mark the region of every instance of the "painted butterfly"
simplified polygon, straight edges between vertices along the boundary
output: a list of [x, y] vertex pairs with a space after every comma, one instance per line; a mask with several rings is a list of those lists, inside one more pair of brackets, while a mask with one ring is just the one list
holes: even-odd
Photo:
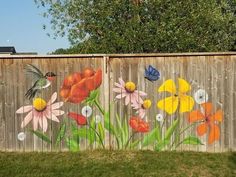
[[145, 68], [145, 72], [144, 77], [147, 79], [152, 82], [158, 80], [160, 78], [160, 74], [158, 70], [152, 66], [150, 64], [148, 68], [149, 69]]

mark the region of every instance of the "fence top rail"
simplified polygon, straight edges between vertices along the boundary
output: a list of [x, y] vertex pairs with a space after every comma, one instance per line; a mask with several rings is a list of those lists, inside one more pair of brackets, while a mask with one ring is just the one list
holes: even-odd
[[188, 56], [221, 56], [232, 55], [236, 55], [236, 52], [198, 52], [194, 53], [139, 53], [121, 54], [73, 54], [55, 55], [3, 55], [0, 54], [0, 59], [5, 59], [30, 58], [30, 59], [37, 58], [88, 58], [101, 57], [117, 58], [142, 57], [169, 57]]

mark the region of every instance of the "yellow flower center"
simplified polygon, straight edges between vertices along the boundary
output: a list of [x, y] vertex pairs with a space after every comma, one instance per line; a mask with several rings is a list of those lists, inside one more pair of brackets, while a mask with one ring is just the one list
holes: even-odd
[[144, 101], [142, 105], [144, 109], [149, 109], [150, 108], [152, 103], [151, 100], [148, 99], [144, 100]]
[[35, 98], [33, 102], [33, 107], [38, 111], [42, 111], [46, 108], [47, 104], [45, 100], [41, 98]]
[[136, 85], [132, 82], [126, 82], [125, 85], [126, 92], [127, 91], [131, 93], [134, 92], [135, 88], [136, 90]]

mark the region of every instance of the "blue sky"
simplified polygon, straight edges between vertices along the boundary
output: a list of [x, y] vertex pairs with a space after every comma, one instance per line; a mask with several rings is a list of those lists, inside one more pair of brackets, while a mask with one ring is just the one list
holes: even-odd
[[[49, 20], [43, 17], [42, 16], [42, 9], [38, 9], [35, 4], [33, 0], [0, 0], [0, 46], [15, 46], [17, 52], [36, 52], [39, 54], [45, 54], [54, 50], [58, 48], [65, 48], [69, 47], [69, 43], [66, 37], [62, 38], [53, 39], [52, 37], [48, 37], [46, 34], [50, 28]], [[47, 31], [43, 30], [43, 24], [47, 24]]]

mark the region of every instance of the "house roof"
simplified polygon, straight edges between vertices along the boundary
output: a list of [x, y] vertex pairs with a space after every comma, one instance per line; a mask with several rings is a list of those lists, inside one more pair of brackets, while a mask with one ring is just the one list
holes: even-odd
[[15, 54], [16, 52], [15, 48], [10, 46], [8, 47], [0, 47], [0, 53], [8, 53]]

